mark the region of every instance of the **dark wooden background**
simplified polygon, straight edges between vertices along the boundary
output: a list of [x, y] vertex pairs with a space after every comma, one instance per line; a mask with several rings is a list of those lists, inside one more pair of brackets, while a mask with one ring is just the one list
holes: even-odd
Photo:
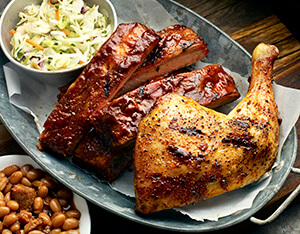
[[[300, 45], [299, 40], [300, 4], [298, 0], [275, 1], [243, 0], [176, 0], [181, 4], [189, 8], [210, 21], [229, 35], [251, 53], [255, 46], [261, 42], [273, 44], [279, 48], [280, 52], [280, 57], [276, 60], [274, 70], [274, 78], [277, 83], [290, 87], [300, 89]], [[103, 210], [89, 203], [92, 220], [92, 233], [115, 233], [119, 232], [124, 233], [170, 233], [164, 231], [137, 224]], [[233, 227], [217, 232], [228, 233], [236, 232], [251, 233], [284, 233], [288, 230], [289, 233], [300, 233], [300, 197], [298, 196], [287, 211], [281, 216], [285, 216], [276, 221], [276, 230], [272, 230], [272, 224], [261, 227], [246, 221]], [[275, 210], [278, 206], [286, 197], [300, 182], [300, 175], [290, 174], [283, 186], [275, 197], [260, 211], [255, 215], [256, 217], [265, 218]], [[0, 155], [25, 153], [18, 145], [0, 122]], [[294, 166], [300, 168], [300, 143], [298, 143], [298, 152], [296, 161]], [[291, 217], [291, 215], [299, 221], [298, 224], [292, 224], [287, 217]], [[299, 119], [296, 125], [298, 136], [300, 140], [300, 123]], [[2, 7], [10, 0], [1, 0], [0, 7]], [[297, 216], [293, 216], [292, 212], [296, 212]], [[287, 16], [284, 11], [288, 11]]]

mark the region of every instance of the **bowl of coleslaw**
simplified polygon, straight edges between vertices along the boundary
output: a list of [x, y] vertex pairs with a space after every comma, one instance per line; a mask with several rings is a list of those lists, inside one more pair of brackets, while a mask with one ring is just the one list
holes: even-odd
[[77, 77], [85, 66], [91, 59], [104, 42], [108, 39], [117, 26], [117, 18], [115, 10], [113, 6], [109, 0], [12, 0], [4, 10], [0, 19], [0, 28], [1, 36], [0, 44], [4, 53], [11, 62], [34, 79], [51, 84], [58, 85], [62, 85]]

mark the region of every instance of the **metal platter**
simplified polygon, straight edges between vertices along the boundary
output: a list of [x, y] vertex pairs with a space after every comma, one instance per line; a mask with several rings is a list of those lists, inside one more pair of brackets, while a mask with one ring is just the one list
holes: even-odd
[[[270, 183], [256, 198], [251, 209], [244, 210], [236, 214], [221, 218], [216, 222], [209, 221], [201, 222], [196, 221], [173, 210], [168, 210], [145, 216], [136, 214], [134, 210], [135, 200], [125, 196], [111, 189], [108, 184], [98, 179], [93, 172], [76, 165], [70, 158], [62, 158], [46, 152], [40, 152], [36, 146], [39, 135], [34, 121], [32, 117], [10, 104], [7, 93], [5, 80], [2, 65], [8, 62], [0, 49], [0, 116], [1, 120], [15, 139], [28, 154], [45, 170], [61, 182], [78, 194], [104, 209], [133, 221], [154, 227], [169, 230], [188, 232], [203, 232], [221, 229], [238, 223], [246, 220], [266, 204], [278, 191], [284, 182], [291, 169], [296, 157], [297, 147], [297, 135], [295, 126], [292, 130], [282, 150], [282, 156], [284, 163], [280, 170], [274, 171], [272, 179]], [[217, 63], [245, 77], [249, 76], [251, 65], [251, 57], [249, 53], [222, 31], [205, 19], [186, 8], [172, 1], [166, 0], [157, 0], [178, 22], [191, 28], [204, 38], [211, 52], [204, 61], [210, 63]], [[118, 4], [121, 2], [131, 4], [131, 0], [113, 0], [112, 2], [115, 6], [118, 14]]]

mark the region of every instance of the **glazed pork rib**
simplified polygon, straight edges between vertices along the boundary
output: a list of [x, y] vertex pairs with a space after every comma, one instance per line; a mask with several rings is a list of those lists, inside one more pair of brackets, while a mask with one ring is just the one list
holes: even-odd
[[188, 96], [193, 98], [202, 105], [212, 107], [216, 107], [234, 100], [239, 97], [239, 93], [234, 84], [232, 77], [227, 74], [220, 65], [210, 65], [200, 70], [176, 75], [148, 84], [130, 92], [114, 100], [101, 110], [98, 121], [96, 123], [102, 132], [98, 135], [94, 130], [84, 137], [74, 152], [74, 156], [94, 167], [103, 177], [109, 181], [114, 180], [126, 167], [131, 161], [132, 157], [127, 157], [129, 152], [137, 134], [137, 129], [139, 122], [150, 110], [158, 98], [167, 93], [172, 92]]
[[119, 94], [119, 96], [138, 87], [152, 79], [179, 69], [190, 65], [206, 57], [209, 52], [203, 39], [203, 38], [196, 34], [192, 29], [182, 25], [172, 25], [156, 33], [160, 36], [160, 40], [154, 49], [146, 58], [141, 66], [123, 86]]
[[240, 95], [235, 85], [232, 77], [224, 71], [222, 67], [218, 65], [210, 65], [198, 71], [193, 71], [172, 76], [146, 85], [132, 91], [114, 100], [99, 111], [93, 113], [93, 117], [91, 121], [100, 135], [106, 135], [107, 144], [111, 144], [114, 147], [123, 147], [132, 142], [136, 138], [139, 121], [148, 114], [150, 110], [159, 97], [171, 92], [190, 97], [200, 104], [206, 106], [213, 107], [217, 107], [237, 99]]
[[229, 191], [243, 187], [257, 180], [272, 167], [278, 150], [279, 126], [277, 111], [272, 85], [272, 73], [273, 63], [279, 52], [275, 46], [263, 44], [259, 44], [254, 50], [252, 60], [252, 74], [248, 92], [244, 99], [227, 115], [215, 111], [201, 106], [190, 98], [172, 94], [165, 95], [147, 116], [140, 122], [134, 152], [134, 163], [135, 173], [134, 182], [136, 198], [136, 211], [148, 213], [190, 204], [216, 196]]
[[72, 153], [82, 137], [90, 128], [90, 124], [89, 117], [94, 110], [101, 108], [109, 101], [113, 99], [125, 83], [132, 75], [159, 41], [159, 37], [154, 31], [139, 23], [132, 23], [130, 24], [120, 24], [112, 35], [101, 47], [81, 74], [76, 80], [68, 89], [66, 93], [61, 99], [44, 124], [44, 130], [40, 136], [38, 145], [41, 151], [44, 147], [49, 148], [58, 153], [66, 155]]

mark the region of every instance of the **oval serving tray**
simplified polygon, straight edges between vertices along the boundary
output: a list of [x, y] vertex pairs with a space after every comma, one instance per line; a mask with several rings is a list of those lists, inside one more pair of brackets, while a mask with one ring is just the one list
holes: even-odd
[[[295, 126], [292, 130], [283, 147], [281, 157], [285, 162], [281, 169], [273, 172], [273, 176], [270, 183], [256, 198], [251, 209], [244, 210], [236, 214], [221, 218], [216, 222], [207, 221], [203, 222], [196, 221], [173, 210], [168, 210], [145, 216], [138, 215], [134, 211], [135, 200], [125, 196], [111, 189], [108, 184], [97, 179], [93, 172], [82, 168], [74, 163], [68, 158], [62, 158], [46, 152], [40, 152], [36, 146], [39, 135], [32, 117], [11, 105], [8, 99], [4, 75], [2, 65], [8, 61], [0, 49], [0, 118], [2, 122], [15, 139], [28, 154], [45, 170], [61, 182], [78, 194], [97, 205], [111, 212], [133, 221], [154, 227], [163, 229], [186, 232], [200, 232], [216, 230], [236, 224], [245, 220], [254, 214], [268, 202], [278, 191], [284, 182], [291, 169], [296, 157], [297, 147], [297, 135]], [[166, 0], [157, 0], [161, 5], [180, 23], [190, 27], [202, 36], [207, 43], [211, 52], [204, 61], [208, 63], [217, 63], [247, 78], [250, 74], [251, 62], [251, 57], [249, 53], [222, 31], [205, 19], [186, 8], [172, 1]], [[120, 0], [111, 0], [115, 6], [118, 14], [118, 9], [117, 5]], [[122, 0], [123, 5], [126, 0]], [[128, 0], [128, 5], [132, 2]]]

